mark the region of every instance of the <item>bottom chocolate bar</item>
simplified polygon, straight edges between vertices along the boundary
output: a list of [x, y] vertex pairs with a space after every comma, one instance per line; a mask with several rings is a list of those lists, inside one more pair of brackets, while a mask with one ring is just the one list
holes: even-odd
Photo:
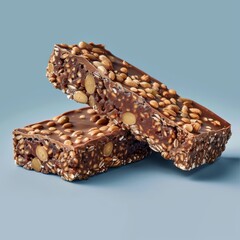
[[77, 110], [68, 112], [49, 120], [27, 126], [23, 128], [14, 130], [14, 158], [17, 164], [27, 169], [33, 169], [38, 172], [55, 174], [59, 175], [64, 179], [68, 181], [72, 181], [76, 179], [85, 179], [96, 174], [107, 171], [109, 167], [116, 167], [140, 160], [149, 154], [150, 150], [146, 143], [137, 141], [129, 131], [123, 130], [108, 121], [105, 117], [101, 117], [90, 108], [84, 108]]

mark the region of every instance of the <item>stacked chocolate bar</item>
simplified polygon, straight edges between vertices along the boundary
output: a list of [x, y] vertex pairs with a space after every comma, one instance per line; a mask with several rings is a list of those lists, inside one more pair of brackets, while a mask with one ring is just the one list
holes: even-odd
[[86, 108], [66, 113], [51, 120], [28, 126], [14, 131], [15, 159], [18, 165], [41, 172], [58, 174], [66, 180], [85, 179], [97, 173], [105, 171], [110, 167], [122, 165], [142, 159], [150, 153], [148, 146], [155, 151], [159, 152], [164, 158], [172, 160], [177, 167], [184, 170], [190, 170], [201, 165], [214, 162], [222, 153], [231, 134], [231, 125], [211, 111], [192, 100], [180, 97], [174, 89], [168, 89], [166, 85], [150, 76], [127, 62], [115, 56], [99, 44], [81, 42], [77, 45], [60, 44], [55, 46], [47, 67], [47, 77], [54, 86], [67, 94], [69, 98], [81, 103], [89, 104], [91, 108]]

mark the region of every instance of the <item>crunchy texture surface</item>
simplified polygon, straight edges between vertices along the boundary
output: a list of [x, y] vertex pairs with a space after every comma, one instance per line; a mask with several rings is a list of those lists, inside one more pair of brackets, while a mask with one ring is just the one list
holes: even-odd
[[143, 159], [146, 156], [151, 152], [146, 143], [137, 141], [133, 135], [128, 130], [123, 130], [116, 126], [105, 117], [100, 117], [91, 107], [68, 112], [49, 120], [27, 126], [23, 128], [14, 130], [14, 157], [17, 164], [27, 169], [32, 169], [39, 172], [46, 173], [58, 174], [64, 179], [70, 181], [77, 179], [86, 179], [93, 175], [107, 171], [108, 168], [120, 166]]
[[123, 60], [115, 56], [105, 49], [103, 45], [88, 44], [80, 41], [79, 45], [72, 45], [60, 44], [55, 46], [47, 68], [47, 76], [53, 85], [67, 94], [69, 98], [73, 99], [78, 102], [87, 103], [101, 114], [106, 116], [124, 129], [129, 129], [135, 136], [138, 140], [147, 141], [149, 145], [152, 149], [161, 153], [164, 158], [174, 160], [174, 164], [178, 167], [184, 170], [189, 170], [200, 165], [213, 162], [224, 150], [227, 142], [231, 134], [230, 124], [206, 108], [191, 100], [180, 97], [174, 89], [168, 89], [166, 85], [160, 82]]

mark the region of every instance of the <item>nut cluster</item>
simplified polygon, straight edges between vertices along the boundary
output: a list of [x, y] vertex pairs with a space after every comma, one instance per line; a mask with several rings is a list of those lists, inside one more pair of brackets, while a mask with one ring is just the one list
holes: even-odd
[[[194, 134], [198, 134], [205, 131], [210, 131], [215, 128], [221, 127], [220, 121], [208, 117], [207, 114], [197, 107], [195, 103], [191, 100], [180, 97], [174, 89], [168, 89], [166, 85], [141, 72], [137, 69], [132, 67], [129, 63], [114, 56], [110, 52], [106, 51], [103, 45], [95, 45], [92, 43], [81, 42], [77, 45], [70, 45], [62, 44], [58, 45], [63, 49], [66, 49], [61, 54], [60, 58], [66, 61], [65, 67], [69, 67], [69, 71], [72, 72], [74, 77], [75, 66], [71, 67], [69, 54], [79, 55], [85, 58], [95, 66], [99, 72], [113, 81], [119, 82], [127, 89], [141, 97], [152, 107], [161, 113], [162, 117], [174, 122], [179, 127], [186, 131]], [[76, 101], [82, 103], [88, 103], [93, 108], [95, 104], [94, 93], [97, 89], [95, 80], [93, 75], [89, 73], [84, 79], [84, 85], [85, 89], [74, 91], [73, 98]], [[126, 124], [131, 125], [136, 123], [136, 118], [132, 112], [128, 112], [122, 115], [122, 121]], [[53, 57], [48, 66], [48, 72], [52, 73], [54, 68], [53, 63], [55, 58]], [[58, 48], [54, 53], [57, 55], [59, 54]], [[81, 78], [81, 72], [76, 74]]]
[[[103, 45], [97, 45], [90, 43], [81, 42], [77, 45], [71, 45], [61, 44], [56, 46], [50, 59], [47, 74], [49, 79], [55, 87], [60, 89], [77, 102], [88, 103], [93, 109], [106, 116], [114, 123], [125, 129], [131, 130], [138, 141], [147, 141], [149, 145], [152, 149], [161, 153], [164, 158], [173, 159], [176, 165], [183, 169], [189, 169], [193, 167], [195, 163], [191, 163], [192, 155], [192, 151], [194, 154], [194, 145], [197, 140], [201, 141], [202, 146], [204, 141], [208, 144], [210, 137], [219, 131], [226, 135], [224, 140], [220, 140], [220, 146], [224, 145], [229, 137], [230, 132], [223, 132], [228, 126], [226, 122], [211, 112], [190, 99], [180, 97], [174, 89], [170, 89], [164, 84], [154, 79], [128, 63], [116, 57], [106, 50]], [[212, 158], [208, 153], [210, 149], [204, 155], [198, 156], [199, 159]], [[93, 116], [94, 121], [99, 121], [98, 117]], [[98, 132], [95, 128], [92, 133]]]
[[[38, 172], [58, 174], [64, 179], [70, 181], [77, 179], [86, 179], [91, 176], [105, 171], [110, 167], [115, 167], [127, 164], [141, 159], [149, 153], [145, 143], [138, 143], [135, 139], [128, 131], [124, 131], [107, 120], [101, 117], [92, 109], [88, 108], [66, 113], [60, 116], [54, 117], [51, 121], [46, 121], [28, 126], [22, 129], [18, 129], [14, 131], [14, 144], [15, 150], [14, 155], [17, 164], [27, 169], [32, 169]], [[80, 140], [79, 144], [72, 143], [73, 139]], [[67, 128], [62, 127], [67, 124], [71, 124], [71, 127]], [[41, 131], [48, 131], [46, 134]]]

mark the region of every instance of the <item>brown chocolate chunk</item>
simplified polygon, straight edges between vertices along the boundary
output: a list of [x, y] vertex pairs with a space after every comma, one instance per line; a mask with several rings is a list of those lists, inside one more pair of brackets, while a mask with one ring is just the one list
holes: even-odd
[[[79, 45], [55, 45], [54, 50], [50, 58], [47, 72], [47, 76], [54, 86], [68, 94], [69, 98], [72, 98], [79, 102], [84, 102], [89, 104], [100, 114], [106, 116], [124, 129], [129, 129], [139, 140], [146, 141], [152, 149], [161, 153], [164, 158], [172, 159], [176, 166], [184, 170], [189, 170], [199, 166], [205, 163], [212, 163], [224, 150], [226, 144], [231, 134], [231, 127], [229, 123], [201, 105], [189, 99], [180, 97], [174, 89], [168, 89], [166, 85], [158, 81], [142, 71], [123, 60], [115, 56], [107, 50], [101, 45], [81, 42]], [[89, 86], [83, 83], [88, 81], [89, 76], [93, 76], [94, 80], [91, 80]], [[71, 50], [77, 47], [80, 49], [73, 54]], [[65, 79], [71, 79], [67, 85]], [[67, 54], [67, 58], [60, 57]]]
[[[99, 116], [92, 108], [84, 108], [77, 110], [68, 112], [49, 120], [28, 126], [24, 128], [14, 130], [14, 157], [17, 164], [27, 169], [32, 169], [38, 172], [55, 174], [59, 175], [64, 179], [70, 181], [77, 179], [86, 179], [91, 176], [108, 170], [108, 168], [120, 166], [143, 159], [146, 156], [151, 152], [146, 143], [137, 141], [133, 135], [127, 130], [123, 130], [104, 117]], [[69, 127], [64, 127], [67, 123]]]

